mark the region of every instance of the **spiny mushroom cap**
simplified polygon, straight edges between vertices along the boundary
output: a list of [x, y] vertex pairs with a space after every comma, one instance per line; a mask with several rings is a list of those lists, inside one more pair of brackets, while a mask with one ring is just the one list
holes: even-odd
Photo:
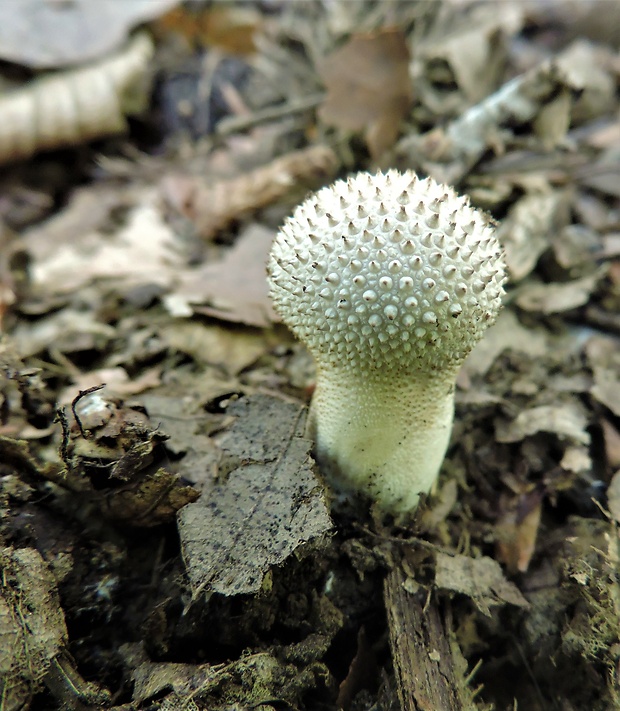
[[452, 189], [429, 178], [421, 180], [412, 171], [369, 174], [363, 172], [318, 191], [297, 207], [292, 218], [287, 219], [273, 243], [268, 266], [270, 292], [276, 312], [321, 364], [356, 367], [368, 371], [438, 369], [461, 362], [496, 317], [500, 309], [505, 275], [502, 253], [486, 214], [470, 206], [468, 198], [459, 196]]

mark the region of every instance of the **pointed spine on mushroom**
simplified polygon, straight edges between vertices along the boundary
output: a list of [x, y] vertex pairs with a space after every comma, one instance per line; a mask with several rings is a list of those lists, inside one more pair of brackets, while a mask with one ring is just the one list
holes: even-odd
[[436, 479], [449, 442], [454, 413], [455, 378], [463, 361], [501, 309], [505, 271], [501, 250], [488, 217], [449, 187], [409, 171], [370, 174], [363, 172], [318, 191], [298, 207], [275, 237], [268, 264], [268, 277], [275, 310], [314, 356], [318, 375], [308, 420], [308, 431], [314, 439], [316, 457], [323, 472], [336, 487], [368, 495], [385, 509], [400, 513], [415, 508], [420, 494], [429, 492]]

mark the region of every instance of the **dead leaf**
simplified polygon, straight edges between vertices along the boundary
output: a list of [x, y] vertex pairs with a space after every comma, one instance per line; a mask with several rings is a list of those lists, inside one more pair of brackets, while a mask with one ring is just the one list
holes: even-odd
[[620, 433], [612, 423], [607, 418], [601, 418], [601, 424], [604, 438], [606, 458], [609, 466], [615, 469], [616, 468], [620, 467]]
[[[418, 88], [422, 103], [426, 97], [434, 112], [442, 114], [453, 113], [458, 115], [443, 129], [433, 129], [422, 135], [415, 134], [402, 138], [396, 148], [397, 159], [407, 165], [423, 165], [435, 178], [445, 182], [453, 183], [462, 178], [480, 158], [487, 148], [491, 148], [497, 153], [503, 153], [511, 147], [511, 140], [505, 129], [517, 125], [522, 126], [536, 117], [544, 105], [555, 97], [559, 89], [567, 85], [565, 76], [552, 61], [543, 61], [539, 65], [508, 81], [496, 91], [486, 96], [476, 105], [465, 108], [461, 99], [452, 92], [445, 98], [445, 76], [440, 76], [438, 96], [429, 98], [418, 82]], [[568, 89], [578, 94], [582, 88], [568, 85]], [[437, 161], [447, 162], [452, 160], [452, 165], [438, 165]], [[489, 7], [490, 3], [483, 3], [480, 7]], [[502, 3], [502, 7], [509, 7], [510, 3]]]
[[[0, 436], [4, 435], [18, 439], [35, 439], [41, 437], [48, 437], [51, 433], [50, 423], [55, 411], [54, 396], [38, 368], [27, 367], [19, 355], [14, 343], [8, 336], [0, 336], [0, 412]], [[38, 422], [39, 428], [32, 424], [33, 420]], [[4, 461], [1, 454], [0, 461]]]
[[528, 603], [514, 583], [506, 579], [498, 562], [488, 557], [472, 558], [462, 555], [452, 556], [439, 552], [436, 561], [435, 586], [440, 589], [461, 593], [471, 598], [474, 603], [483, 614], [490, 616], [490, 608], [497, 605], [508, 604], [524, 608], [528, 607]]
[[346, 711], [350, 708], [353, 700], [361, 689], [368, 688], [369, 682], [375, 678], [378, 671], [378, 667], [375, 653], [369, 641], [364, 626], [359, 629], [357, 636], [357, 650], [348, 670], [347, 675], [340, 685], [337, 701], [337, 707]]
[[234, 3], [212, 5], [184, 6], [175, 8], [156, 21], [154, 29], [157, 34], [167, 34], [174, 32], [182, 35], [193, 45], [199, 44], [217, 48], [229, 53], [245, 55], [252, 54], [255, 50], [254, 35], [260, 29], [262, 22], [262, 14], [255, 8]]
[[67, 405], [77, 396], [80, 391], [84, 391], [101, 384], [105, 384], [107, 395], [111, 397], [126, 397], [138, 394], [160, 385], [161, 366], [157, 366], [147, 370], [137, 378], [131, 379], [125, 369], [120, 367], [112, 368], [105, 368], [80, 374], [76, 377], [75, 382], [72, 386], [62, 391], [58, 399], [58, 405]]
[[42, 464], [33, 457], [30, 451], [30, 447], [28, 441], [16, 439], [4, 436], [0, 434], [0, 461], [4, 466], [5, 470], [12, 473], [19, 473], [25, 476], [26, 480], [31, 480], [51, 479], [62, 475], [60, 466], [56, 463], [50, 463]]
[[[32, 81], [13, 91], [0, 96], [0, 112], [3, 118], [0, 128], [0, 164], [28, 158], [40, 151], [81, 144], [91, 140], [125, 132], [128, 128], [126, 116], [142, 112], [148, 104], [150, 93], [149, 75], [154, 48], [151, 36], [141, 31], [120, 52], [91, 66], [54, 73]], [[20, 7], [9, 2], [8, 7]], [[5, 8], [8, 4], [0, 4], [0, 8]]]
[[16, 234], [0, 220], [0, 333], [4, 330], [3, 325], [5, 317], [16, 303], [28, 280], [27, 273], [27, 266], [28, 262], [27, 255], [21, 251], [21, 247]]
[[[264, 328], [276, 319], [268, 293], [268, 288], [265, 276], [265, 265], [274, 235], [272, 231], [258, 224], [254, 223], [247, 227], [221, 261], [207, 264], [196, 270], [188, 270], [181, 276], [179, 286], [164, 299], [165, 307], [174, 315], [188, 315], [195, 312], [233, 322]], [[209, 304], [199, 308], [197, 304]]]
[[567, 276], [573, 278], [580, 277], [593, 272], [596, 266], [596, 259], [602, 246], [600, 237], [595, 231], [582, 225], [569, 225], [551, 236], [554, 257], [559, 266], [567, 272]]
[[228, 408], [229, 413], [238, 416], [237, 421], [218, 444], [229, 459], [230, 474], [205, 497], [181, 510], [178, 519], [183, 554], [194, 597], [202, 593], [216, 592], [225, 595], [259, 592], [266, 571], [272, 566], [282, 564], [298, 546], [328, 531], [331, 523], [323, 496], [322, 486], [314, 475], [309, 454], [311, 442], [303, 438], [305, 411], [302, 407], [264, 396], [242, 399]]
[[[281, 658], [285, 655], [274, 652], [248, 653], [225, 664], [196, 664], [149, 661], [143, 649], [135, 649], [138, 644], [126, 644], [120, 649], [127, 667], [129, 667], [134, 685], [132, 697], [133, 705], [149, 707], [157, 706], [160, 711], [198, 711], [202, 709], [247, 709], [274, 708], [272, 701], [276, 699], [284, 704], [284, 708], [297, 708], [297, 704], [287, 702], [292, 693], [299, 692], [299, 669]], [[220, 703], [224, 686], [228, 694], [225, 706]], [[297, 684], [293, 686], [290, 682], [292, 677], [297, 677]]]
[[528, 328], [522, 326], [513, 310], [506, 309], [500, 314], [496, 323], [489, 328], [484, 337], [475, 347], [464, 363], [463, 371], [471, 376], [475, 374], [481, 375], [487, 372], [495, 360], [504, 350], [509, 349], [525, 353], [534, 358], [544, 355], [548, 347], [548, 332], [542, 329]]
[[515, 300], [518, 306], [526, 311], [543, 313], [547, 314], [558, 313], [571, 310], [588, 303], [599, 282], [606, 272], [606, 266], [603, 266], [594, 273], [568, 282], [555, 282], [547, 284], [531, 281], [524, 285], [517, 295]]
[[54, 471], [46, 477], [60, 486], [91, 500], [106, 517], [134, 526], [151, 527], [170, 520], [181, 507], [197, 499], [199, 494], [175, 473], [157, 465], [163, 458], [162, 443], [167, 438], [154, 427], [140, 407], [132, 407], [108, 396], [102, 388], [91, 388], [91, 391], [81, 392], [59, 416], [63, 427], [60, 455], [66, 468], [60, 472]]
[[548, 27], [560, 27], [567, 30], [570, 36], [586, 37], [594, 41], [594, 46], [601, 46], [605, 44], [620, 46], [620, 6], [608, 0], [542, 0], [538, 2], [532, 2], [528, 4], [528, 16], [539, 24]]
[[95, 3], [85, 0], [73, 0], [69, 3], [34, 0], [21, 0], [17, 2], [0, 3], [0, 58], [37, 69], [57, 67], [83, 63], [100, 57], [118, 48], [126, 38], [131, 28], [157, 16], [180, 2], [179, 0], [99, 0]]
[[[615, 258], [620, 256], [620, 232], [613, 232], [601, 236], [601, 251], [599, 256], [602, 258]], [[620, 134], [617, 141], [620, 146]], [[620, 132], [620, 121], [618, 127]]]
[[37, 321], [28, 328], [22, 321], [13, 333], [13, 340], [21, 356], [25, 358], [41, 352], [51, 347], [61, 353], [73, 353], [83, 350], [100, 350], [115, 337], [116, 331], [112, 326], [96, 321], [96, 317], [91, 311], [78, 311], [70, 308], [66, 308], [55, 312]]
[[176, 473], [185, 481], [191, 482], [195, 492], [210, 492], [217, 478], [221, 453], [209, 435], [223, 426], [224, 416], [197, 411], [186, 398], [147, 396], [143, 398], [150, 414], [170, 439], [166, 441], [166, 450], [183, 456], [176, 466]]
[[100, 505], [102, 513], [111, 519], [136, 527], [149, 527], [173, 520], [177, 511], [198, 498], [199, 494], [193, 487], [182, 483], [177, 475], [160, 468], [156, 472], [145, 475], [133, 482], [117, 490], [109, 492], [102, 500]]
[[78, 243], [85, 234], [101, 231], [109, 232], [110, 214], [121, 214], [132, 206], [141, 201], [142, 189], [129, 188], [120, 190], [118, 185], [98, 183], [97, 184], [79, 187], [73, 191], [64, 209], [52, 215], [46, 220], [28, 229], [23, 238], [25, 247], [37, 261], [44, 261], [53, 256], [60, 247], [67, 243]]
[[510, 573], [527, 572], [535, 548], [542, 510], [542, 493], [538, 490], [524, 492], [518, 495], [506, 505], [506, 509], [499, 518], [496, 525], [497, 547], [497, 555], [500, 561], [505, 564]]
[[572, 93], [567, 87], [563, 87], [556, 97], [543, 106], [533, 123], [534, 134], [541, 140], [543, 146], [547, 151], [559, 145], [565, 140], [571, 121]]
[[156, 391], [143, 395], [141, 399], [147, 409], [150, 418], [169, 438], [166, 442], [166, 448], [177, 454], [188, 452], [196, 438], [202, 436], [208, 437], [214, 430], [221, 429], [222, 422], [232, 419], [223, 409], [229, 400], [238, 398], [241, 391], [240, 385], [236, 380], [223, 378], [220, 371], [214, 368], [207, 370], [198, 377], [194, 372], [189, 371], [160, 386]]
[[221, 453], [211, 436], [229, 425], [233, 417], [224, 412], [228, 400], [239, 398], [241, 390], [238, 382], [225, 379], [217, 368], [207, 368], [198, 378], [194, 372], [188, 371], [163, 384], [154, 392], [143, 394], [141, 398], [152, 422], [156, 423], [159, 431], [166, 435], [166, 450], [174, 454], [178, 460], [175, 468], [179, 476], [193, 484], [195, 489], [202, 492], [211, 490], [217, 477], [218, 465]]
[[456, 479], [451, 479], [447, 480], [438, 493], [431, 501], [431, 505], [423, 510], [418, 518], [420, 529], [424, 531], [436, 531], [439, 527], [446, 519], [453, 509], [458, 499], [458, 485]]
[[523, 9], [514, 3], [484, 3], [471, 7], [468, 12], [456, 16], [450, 13], [440, 15], [429, 35], [421, 40], [416, 48], [416, 57], [423, 61], [423, 67], [420, 71], [422, 81], [436, 73], [449, 72], [452, 76], [443, 78], [434, 98], [428, 86], [429, 95], [424, 98], [429, 102], [441, 102], [441, 84], [449, 84], [451, 80], [457, 85], [467, 104], [478, 102], [495, 89], [505, 63], [506, 51], [504, 38], [518, 32], [523, 23]]
[[620, 523], [620, 470], [617, 470], [613, 476], [607, 490], [607, 506], [616, 523]]
[[339, 161], [331, 148], [321, 145], [314, 145], [302, 150], [290, 152], [265, 165], [227, 180], [206, 179], [201, 176], [169, 175], [162, 182], [161, 189], [164, 198], [169, 205], [195, 223], [196, 229], [203, 239], [210, 240], [227, 227], [257, 210], [306, 188], [314, 188], [324, 184], [334, 175]]
[[571, 446], [567, 447], [560, 461], [560, 466], [563, 470], [580, 474], [584, 474], [592, 471], [593, 462], [589, 452], [589, 447], [583, 445], [578, 446]]
[[505, 251], [505, 257], [511, 280], [515, 282], [520, 281], [534, 269], [540, 257], [550, 246], [550, 238], [568, 222], [567, 202], [564, 196], [556, 191], [542, 194], [527, 194], [512, 206], [507, 216], [498, 227], [497, 236]]
[[588, 420], [582, 405], [574, 399], [567, 402], [530, 408], [520, 412], [514, 420], [508, 421], [496, 419], [496, 438], [498, 442], [516, 442], [539, 432], [547, 432], [555, 434], [561, 439], [565, 439], [581, 444], [590, 444], [590, 435], [587, 430]]
[[176, 352], [187, 353], [199, 363], [221, 366], [228, 374], [234, 375], [250, 365], [267, 350], [266, 335], [261, 331], [254, 329], [233, 328], [201, 323], [194, 321], [177, 320], [172, 323], [162, 327], [159, 332], [164, 342]]
[[[527, 71], [505, 82], [504, 63], [510, 35], [523, 24], [523, 8], [515, 3], [482, 3], [468, 10], [466, 35], [462, 40], [457, 34], [462, 31], [458, 23], [450, 23], [450, 15], [444, 16], [443, 37], [436, 30], [424, 40], [422, 50], [416, 48], [416, 55], [423, 57], [427, 64], [413, 69], [416, 85], [416, 95], [420, 103], [427, 106], [431, 115], [447, 116], [456, 117], [442, 129], [432, 129], [421, 137], [415, 134], [401, 139], [396, 150], [400, 158], [412, 165], [422, 165], [437, 178], [453, 183], [465, 176], [488, 148], [502, 154], [514, 143], [506, 129], [525, 124], [535, 118], [546, 102], [554, 98], [564, 82], [560, 72], [550, 61], [543, 61], [536, 68], [527, 63]], [[459, 92], [452, 88], [460, 83], [480, 99], [473, 105]], [[453, 57], [443, 48], [443, 44], [449, 44], [456, 35]], [[435, 161], [456, 161], [452, 166], [438, 166]], [[475, 62], [462, 61], [472, 53]], [[505, 83], [498, 87], [503, 78]]]
[[602, 404], [606, 406], [615, 415], [620, 417], [620, 367], [614, 369], [597, 366], [593, 368], [594, 374], [594, 384], [590, 390], [591, 394]]
[[617, 145], [613, 145], [603, 151], [596, 160], [588, 163], [587, 168], [581, 171], [581, 175], [577, 176], [581, 185], [587, 188], [595, 190], [606, 196], [610, 196], [613, 198], [620, 198], [620, 164]]
[[372, 158], [377, 159], [396, 141], [401, 123], [411, 104], [412, 92], [409, 70], [410, 54], [403, 31], [396, 28], [385, 28], [371, 34], [359, 34], [352, 36], [348, 42], [330, 55], [319, 65], [318, 71], [329, 93], [318, 113], [325, 123], [350, 131], [365, 131], [365, 136]]
[[[156, 697], [161, 698], [161, 694], [168, 693], [172, 690], [173, 698], [179, 698], [179, 710], [188, 711], [192, 708], [191, 694], [197, 688], [207, 684], [219, 675], [219, 668], [208, 664], [200, 665], [177, 663], [144, 661], [132, 671], [132, 679], [134, 683], [132, 698], [134, 702], [141, 704]], [[194, 704], [193, 708], [197, 711], [199, 707]], [[165, 701], [171, 701], [168, 697]]]
[[[571, 122], [581, 124], [592, 119], [598, 119], [605, 114], [613, 110], [615, 98], [615, 89], [616, 81], [608, 66], [614, 53], [608, 48], [599, 47], [588, 41], [581, 38], [572, 43], [558, 55], [556, 62], [564, 77], [567, 87], [578, 92], [578, 97], [571, 112]], [[605, 54], [609, 57], [609, 61], [604, 60]]]
[[594, 379], [590, 392], [595, 399], [606, 407], [616, 416], [620, 416], [620, 357], [616, 340], [608, 337], [600, 336], [591, 336], [586, 345], [586, 351], [588, 362], [593, 373]]
[[[33, 231], [25, 240], [25, 246], [31, 253], [33, 259], [32, 270], [33, 286], [48, 295], [74, 292], [97, 280], [105, 280], [122, 290], [145, 284], [171, 285], [184, 262], [178, 247], [178, 239], [170, 227], [165, 224], [157, 203], [158, 195], [155, 189], [149, 188], [133, 192], [134, 205], [127, 215], [126, 222], [112, 234], [100, 227], [90, 231], [77, 229], [81, 219], [88, 220], [84, 213], [89, 201], [82, 196], [76, 206], [70, 205], [69, 211], [75, 210], [74, 215], [61, 213], [55, 220], [60, 223], [57, 229], [53, 227], [54, 220]], [[57, 239], [51, 247], [45, 245], [47, 229], [51, 229]], [[60, 226], [72, 225], [73, 239], [68, 235], [59, 234]]]

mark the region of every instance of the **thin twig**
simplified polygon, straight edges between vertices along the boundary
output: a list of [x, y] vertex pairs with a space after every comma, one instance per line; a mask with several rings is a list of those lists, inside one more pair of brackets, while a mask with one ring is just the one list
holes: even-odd
[[229, 117], [224, 119], [217, 125], [216, 133], [221, 136], [225, 136], [252, 128], [261, 124], [313, 109], [320, 105], [326, 95], [322, 92], [317, 94], [313, 94], [295, 99], [281, 105], [271, 106], [248, 115]]

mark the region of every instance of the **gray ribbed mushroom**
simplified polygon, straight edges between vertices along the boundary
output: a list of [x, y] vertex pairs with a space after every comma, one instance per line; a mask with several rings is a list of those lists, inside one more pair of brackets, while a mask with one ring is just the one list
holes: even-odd
[[268, 265], [270, 292], [276, 312], [315, 357], [318, 378], [309, 414], [308, 432], [315, 439], [317, 460], [326, 476], [339, 488], [364, 493], [388, 510], [400, 513], [416, 507], [420, 493], [428, 492], [436, 479], [448, 445], [453, 420], [455, 380], [461, 363], [500, 311], [505, 273], [501, 251], [488, 218], [452, 189], [429, 178], [421, 180], [413, 172], [361, 173], [317, 192], [296, 208], [292, 218], [288, 218], [274, 241]]

